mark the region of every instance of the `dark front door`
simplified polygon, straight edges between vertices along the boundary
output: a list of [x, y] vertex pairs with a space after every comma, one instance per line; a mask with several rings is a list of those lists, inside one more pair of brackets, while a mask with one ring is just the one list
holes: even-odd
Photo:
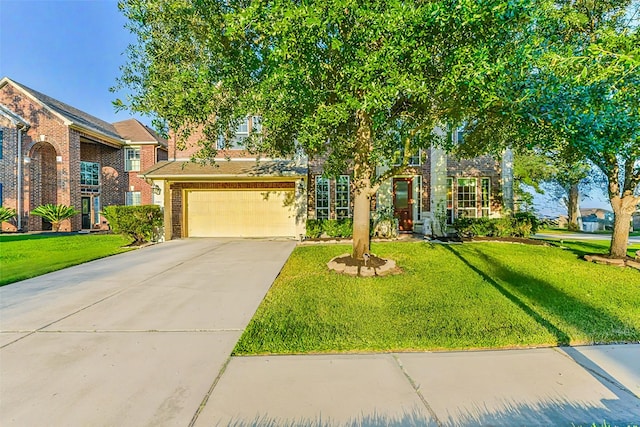
[[402, 232], [411, 232], [412, 230], [413, 215], [412, 184], [412, 180], [409, 178], [393, 178], [393, 193], [394, 215], [399, 221], [399, 230]]
[[82, 229], [91, 229], [91, 197], [81, 197], [81, 205]]

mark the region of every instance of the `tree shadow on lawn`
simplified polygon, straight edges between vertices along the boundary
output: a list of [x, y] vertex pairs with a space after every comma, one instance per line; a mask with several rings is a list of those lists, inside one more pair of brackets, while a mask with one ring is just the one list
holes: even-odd
[[[553, 317], [560, 319], [583, 333], [589, 339], [590, 343], [598, 343], [597, 330], [591, 330], [585, 327], [585, 322], [577, 319], [588, 319], [589, 323], [600, 325], [615, 325], [615, 331], [624, 335], [616, 341], [637, 341], [640, 333], [635, 327], [626, 323], [619, 318], [599, 308], [591, 306], [580, 300], [568, 295], [549, 283], [537, 278], [509, 268], [502, 263], [499, 259], [489, 256], [477, 248], [469, 248], [482, 262], [474, 262], [467, 258], [455, 248], [449, 245], [444, 245], [450, 252], [512, 302], [555, 337], [557, 345], [569, 345], [573, 337], [552, 322]], [[536, 303], [533, 306], [522, 297]], [[543, 311], [536, 309], [535, 305], [543, 309]], [[551, 313], [548, 317], [544, 312]]]
[[[578, 258], [582, 258], [586, 255], [595, 254], [609, 255], [610, 242], [604, 242], [604, 244], [600, 244], [592, 242], [584, 241], [552, 240], [544, 240], [549, 244], [576, 254]], [[634, 252], [640, 249], [640, 245], [635, 244], [628, 246], [627, 255], [630, 256], [629, 251]]]

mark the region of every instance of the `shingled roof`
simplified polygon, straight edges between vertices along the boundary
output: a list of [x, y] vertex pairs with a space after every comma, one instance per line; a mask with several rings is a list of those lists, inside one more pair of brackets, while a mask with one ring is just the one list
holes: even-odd
[[204, 164], [188, 161], [165, 161], [159, 162], [150, 169], [141, 174], [150, 178], [178, 178], [207, 179], [227, 177], [289, 177], [306, 176], [307, 172], [307, 168], [299, 165], [294, 161], [282, 160], [273, 160], [256, 162], [255, 160], [238, 160], [232, 161], [224, 160], [220, 160], [212, 164]]
[[121, 137], [134, 143], [157, 143], [163, 147], [167, 147], [167, 140], [163, 138], [150, 128], [135, 119], [129, 119], [113, 123], [113, 125]]
[[115, 127], [111, 124], [87, 113], [42, 93], [19, 83], [6, 77], [0, 80], [0, 87], [9, 82], [16, 87], [29, 95], [46, 108], [60, 116], [67, 121], [81, 128], [101, 134], [113, 139], [122, 140]]

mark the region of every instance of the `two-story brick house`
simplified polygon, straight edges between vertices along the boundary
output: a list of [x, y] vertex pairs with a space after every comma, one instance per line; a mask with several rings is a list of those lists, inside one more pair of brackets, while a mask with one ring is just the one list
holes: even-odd
[[138, 178], [136, 169], [153, 165], [157, 160], [166, 158], [166, 142], [152, 133], [137, 121], [126, 121], [115, 124], [109, 123], [5, 77], [0, 80], [0, 202], [3, 206], [15, 209], [19, 216], [14, 223], [2, 223], [2, 231], [22, 230], [27, 231], [45, 230], [51, 226], [40, 217], [28, 215], [31, 210], [43, 204], [62, 204], [74, 207], [82, 213], [62, 223], [61, 231], [102, 228], [107, 226], [100, 213], [104, 206], [151, 202], [151, 186]]
[[[165, 207], [165, 238], [195, 237], [272, 236], [298, 237], [304, 235], [306, 219], [335, 219], [351, 217], [353, 208], [350, 177], [346, 174], [334, 179], [323, 177], [323, 162], [319, 160], [256, 159], [238, 146], [225, 147], [221, 146], [214, 164], [198, 164], [190, 161], [191, 155], [195, 153], [201, 134], [194, 134], [187, 142], [185, 148], [179, 148], [172, 138], [169, 142], [169, 159], [144, 172], [144, 176], [162, 189], [155, 202]], [[431, 148], [412, 158], [411, 165], [404, 174], [393, 177], [381, 185], [374, 202], [375, 208], [390, 207], [399, 219], [401, 231], [429, 234], [439, 232], [435, 218], [439, 212], [447, 217], [448, 224], [457, 216], [499, 216], [505, 206], [512, 209], [512, 173], [510, 152], [499, 161], [487, 156], [469, 160], [457, 159], [436, 148]], [[249, 118], [237, 129], [237, 139], [247, 135], [256, 121]]]

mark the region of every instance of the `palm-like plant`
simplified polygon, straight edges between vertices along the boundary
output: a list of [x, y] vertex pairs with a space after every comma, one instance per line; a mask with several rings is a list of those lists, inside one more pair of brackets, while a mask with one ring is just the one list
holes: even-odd
[[31, 211], [32, 215], [40, 216], [51, 223], [53, 231], [57, 232], [59, 230], [61, 222], [79, 213], [79, 212], [72, 207], [64, 205], [45, 204], [38, 207]]
[[10, 208], [8, 208], [0, 206], [0, 223], [9, 221], [16, 216], [16, 211]]

